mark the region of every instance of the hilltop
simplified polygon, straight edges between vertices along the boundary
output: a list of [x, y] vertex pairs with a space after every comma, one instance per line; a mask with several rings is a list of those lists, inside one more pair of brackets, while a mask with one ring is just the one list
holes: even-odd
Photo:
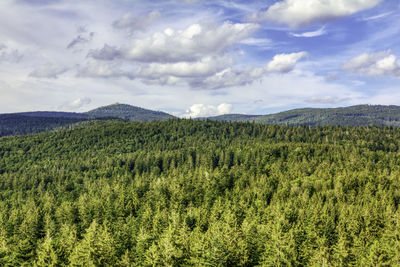
[[175, 117], [164, 112], [150, 110], [134, 106], [123, 104], [116, 103], [106, 106], [100, 107], [96, 109], [89, 111], [85, 113], [89, 118], [118, 118], [127, 120], [132, 121], [140, 121], [142, 122], [158, 120], [167, 120]]

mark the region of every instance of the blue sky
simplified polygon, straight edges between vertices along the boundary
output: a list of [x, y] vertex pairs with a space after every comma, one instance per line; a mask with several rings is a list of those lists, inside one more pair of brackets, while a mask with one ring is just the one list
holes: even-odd
[[205, 0], [158, 0], [152, 1], [122, 0], [1, 0], [0, 7], [0, 113], [36, 110], [84, 111], [103, 105], [119, 102], [167, 112], [183, 117], [209, 116], [227, 113], [265, 114], [299, 107], [331, 107], [367, 104], [400, 105], [400, 2], [393, 0], [264, 0], [251, 1]]

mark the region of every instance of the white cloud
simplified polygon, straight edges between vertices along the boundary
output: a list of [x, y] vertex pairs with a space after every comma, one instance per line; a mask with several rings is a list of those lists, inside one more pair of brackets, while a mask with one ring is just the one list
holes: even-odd
[[50, 64], [46, 64], [36, 69], [29, 74], [30, 77], [43, 78], [49, 78], [54, 79], [58, 78], [58, 76], [68, 71], [68, 68], [63, 66], [57, 66]]
[[[205, 24], [193, 24], [186, 29], [177, 31], [170, 28], [165, 29], [163, 32], [158, 32], [149, 37], [140, 39], [134, 39], [130, 46], [118, 50], [119, 52], [114, 51], [115, 56], [110, 58], [105, 56], [104, 59], [114, 59], [118, 55], [124, 59], [141, 62], [158, 62], [165, 63], [189, 61], [195, 61], [207, 56], [219, 55], [224, 52], [234, 44], [250, 36], [260, 26], [251, 23], [243, 24], [234, 24], [230, 22], [225, 22], [221, 25], [216, 25], [211, 23]], [[88, 56], [98, 56], [101, 51], [92, 51]]]
[[270, 39], [264, 38], [248, 38], [243, 40], [239, 43], [252, 46], [266, 47], [270, 47], [274, 44], [273, 43]]
[[64, 110], [62, 109], [71, 110], [78, 110], [88, 105], [92, 102], [91, 98], [87, 97], [82, 97], [84, 98], [80, 98], [73, 100], [73, 101], [59, 107], [59, 109]]
[[324, 26], [319, 29], [315, 31], [299, 33], [290, 33], [291, 36], [296, 37], [307, 37], [305, 38], [316, 37], [321, 36], [326, 34], [325, 26]]
[[157, 85], [165, 85], [188, 84], [191, 88], [210, 89], [218, 89], [230, 87], [248, 85], [253, 83], [272, 73], [279, 73], [284, 74], [292, 71], [295, 67], [298, 61], [307, 56], [307, 52], [302, 52], [287, 54], [277, 54], [265, 67], [231, 67], [235, 63], [231, 57], [226, 55], [218, 57], [214, 56], [205, 57], [196, 62], [152, 63], [143, 63], [137, 62], [134, 68], [125, 68], [122, 63], [117, 61], [105, 61], [90, 59], [86, 65], [79, 68], [78, 75], [82, 76], [93, 77], [108, 78], [125, 77], [132, 80], [137, 78], [146, 84]]
[[120, 62], [108, 62], [91, 59], [86, 62], [86, 64], [82, 66], [78, 66], [77, 73], [77, 77], [83, 77], [106, 78], [110, 78], [127, 77], [133, 80], [133, 77], [126, 71], [122, 71]]
[[388, 16], [394, 13], [394, 11], [389, 11], [391, 12], [387, 12], [372, 16], [366, 17], [360, 20], [365, 21], [369, 21], [376, 20], [387, 17]]
[[147, 29], [153, 23], [161, 18], [161, 13], [158, 11], [152, 11], [152, 12], [142, 15], [135, 15], [131, 13], [128, 13], [124, 15], [118, 20], [113, 22], [113, 27], [117, 29], [125, 29], [132, 33], [136, 31], [143, 31]]
[[233, 64], [233, 60], [229, 57], [205, 57], [195, 62], [184, 62], [168, 63], [164, 64], [160, 63], [152, 63], [142, 68], [139, 73], [141, 77], [154, 76], [163, 76], [165, 75], [179, 77], [206, 77], [214, 74], [222, 70], [228, 65]]
[[316, 22], [325, 22], [337, 18], [354, 14], [361, 11], [371, 8], [378, 4], [383, 0], [284, 0], [276, 3], [269, 7], [266, 11], [253, 14], [252, 18], [256, 20], [269, 20], [288, 25], [295, 28], [309, 25]]
[[390, 51], [381, 52], [369, 54], [365, 53], [352, 59], [348, 62], [343, 65], [343, 68], [348, 71], [355, 73], [362, 74], [369, 76], [379, 76], [383, 75], [399, 77], [400, 75], [400, 62], [395, 55], [391, 54], [390, 55]]
[[186, 114], [183, 115], [183, 117], [188, 118], [206, 117], [215, 116], [226, 114], [230, 113], [232, 109], [232, 104], [223, 103], [217, 106], [201, 104], [195, 104], [190, 107]]
[[[134, 38], [128, 47], [119, 48], [105, 44], [102, 49], [92, 50], [88, 53], [88, 57], [93, 59], [79, 72], [84, 76], [94, 76], [107, 78], [112, 77], [127, 77], [131, 79], [139, 79], [148, 84], [171, 85], [183, 82], [197, 88], [218, 88], [229, 83], [219, 81], [217, 85], [211, 85], [212, 79], [206, 80], [235, 64], [229, 50], [234, 44], [242, 41], [250, 36], [259, 26], [255, 24], [234, 24], [229, 21], [219, 25], [212, 23], [193, 24], [183, 30], [175, 30], [168, 28], [161, 32], [157, 32], [148, 37]], [[123, 71], [115, 65], [121, 64], [132, 66], [129, 71]], [[115, 62], [115, 64], [107, 64], [106, 61]], [[222, 78], [217, 75], [214, 80]], [[104, 65], [99, 61], [104, 60]], [[230, 84], [234, 84], [231, 80]]]
[[201, 80], [195, 80], [191, 81], [191, 87], [197, 87], [211, 89], [217, 89], [236, 86], [242, 86], [250, 84], [263, 77], [266, 73], [266, 69], [264, 68], [249, 67], [244, 69], [235, 69], [229, 68], [222, 70], [224, 71], [219, 72], [214, 75]]
[[225, 69], [210, 76], [200, 80], [196, 79], [189, 82], [192, 87], [197, 87], [211, 89], [218, 89], [227, 87], [240, 86], [248, 85], [263, 78], [269, 74], [275, 73], [279, 73], [283, 74], [292, 71], [295, 67], [298, 61], [307, 56], [307, 52], [302, 52], [287, 54], [281, 54], [275, 55], [273, 59], [264, 67], [231, 68], [231, 67]]
[[281, 54], [275, 55], [272, 61], [268, 63], [267, 68], [267, 70], [271, 72], [275, 72], [286, 73], [292, 71], [296, 65], [297, 62], [308, 55], [307, 52], [302, 52], [287, 54]]

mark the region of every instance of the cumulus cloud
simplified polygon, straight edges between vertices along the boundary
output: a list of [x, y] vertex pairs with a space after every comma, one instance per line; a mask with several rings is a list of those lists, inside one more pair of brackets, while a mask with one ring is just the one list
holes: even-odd
[[251, 15], [253, 20], [269, 20], [288, 25], [291, 27], [295, 28], [312, 24], [316, 22], [325, 22], [337, 18], [354, 14], [361, 11], [371, 8], [378, 4], [383, 0], [306, 0], [284, 0], [276, 3], [271, 6], [265, 11]]
[[217, 106], [201, 104], [195, 104], [190, 107], [187, 111], [187, 113], [183, 115], [183, 117], [188, 118], [206, 117], [215, 116], [226, 114], [230, 113], [232, 109], [232, 104], [223, 103]]
[[[81, 71], [81, 75], [103, 77], [123, 76], [132, 79], [139, 79], [147, 84], [170, 84], [185, 83], [197, 88], [219, 88], [233, 83], [233, 81], [224, 82], [220, 79], [229, 75], [217, 75], [236, 63], [229, 52], [233, 45], [242, 41], [249, 36], [260, 27], [254, 23], [235, 24], [231, 22], [225, 22], [219, 25], [212, 23], [193, 24], [182, 30], [175, 30], [168, 28], [161, 32], [157, 32], [150, 36], [142, 38], [134, 38], [128, 47], [119, 48], [105, 44], [103, 48], [89, 51], [87, 57], [92, 59], [86, 67]], [[119, 62], [126, 65], [135, 65], [128, 72], [119, 70], [112, 64], [106, 62]], [[234, 80], [238, 81], [245, 78], [244, 73]], [[213, 80], [218, 84], [212, 85]], [[237, 73], [230, 76], [239, 76]], [[104, 64], [98, 62], [104, 60]], [[247, 82], [239, 82], [244, 85]]]
[[77, 75], [78, 77], [82, 77], [105, 78], [111, 78], [126, 77], [133, 80], [133, 76], [129, 72], [122, 70], [120, 62], [108, 62], [91, 59], [84, 65], [78, 66]]
[[123, 69], [121, 62], [115, 61], [104, 61], [91, 59], [87, 64], [78, 71], [79, 75], [83, 76], [107, 78], [120, 77], [125, 77], [132, 80], [137, 78], [146, 84], [168, 85], [187, 84], [192, 88], [201, 89], [217, 89], [230, 87], [247, 85], [261, 79], [267, 75], [273, 73], [288, 73], [294, 69], [298, 61], [307, 56], [307, 52], [302, 52], [287, 54], [277, 54], [266, 66], [260, 67], [231, 67], [236, 62], [229, 56], [213, 56], [205, 57], [196, 62], [150, 63], [135, 63], [136, 68]]
[[244, 69], [235, 69], [229, 68], [222, 70], [224, 71], [219, 72], [212, 76], [207, 77], [201, 80], [192, 80], [190, 83], [193, 88], [200, 87], [198, 88], [216, 89], [229, 87], [236, 86], [242, 86], [253, 83], [255, 81], [262, 78], [266, 73], [266, 68], [249, 67]]
[[291, 36], [296, 37], [301, 37], [305, 38], [316, 37], [321, 36], [326, 34], [325, 26], [315, 31], [299, 33], [290, 33]]
[[[265, 45], [268, 39], [254, 39], [250, 37], [260, 26], [252, 23], [233, 23], [228, 21], [219, 25], [212, 23], [193, 24], [182, 30], [174, 30], [169, 28], [146, 37], [134, 38], [129, 46], [120, 48], [106, 44], [100, 49], [90, 51], [87, 56], [91, 61], [80, 71], [80, 75], [105, 78], [118, 77], [125, 77], [131, 79], [137, 79], [147, 84], [169, 85], [184, 84], [188, 85], [192, 88], [207, 89], [216, 89], [235, 86], [242, 86], [253, 82], [272, 72], [287, 73], [294, 69], [297, 62], [308, 54], [304, 52], [276, 55], [266, 67], [250, 67], [242, 68], [236, 67], [234, 57], [231, 53], [234, 44], [239, 43], [253, 45]], [[119, 65], [130, 66], [129, 71], [121, 69]]]
[[161, 13], [158, 11], [152, 11], [152, 12], [142, 15], [135, 15], [131, 13], [128, 13], [124, 15], [118, 20], [113, 22], [113, 27], [117, 29], [120, 29], [127, 30], [131, 33], [135, 32], [136, 31], [143, 31], [147, 29], [150, 25], [161, 18]]
[[384, 75], [398, 77], [400, 76], [400, 62], [395, 55], [391, 54], [390, 51], [385, 51], [376, 53], [369, 54], [365, 53], [352, 59], [343, 65], [344, 69], [353, 73], [361, 74], [369, 76], [380, 76]]
[[300, 60], [308, 55], [307, 52], [302, 51], [302, 52], [286, 54], [281, 54], [275, 55], [272, 61], [268, 63], [267, 68], [268, 71], [273, 72], [287, 73], [293, 70], [299, 60]]
[[233, 60], [229, 57], [205, 57], [195, 62], [184, 62], [168, 63], [164, 64], [160, 63], [152, 63], [144, 67], [140, 70], [139, 74], [144, 77], [153, 76], [161, 76], [168, 75], [166, 76], [185, 77], [206, 77], [218, 72], [225, 68], [228, 65], [233, 64]]
[[[219, 55], [234, 44], [250, 36], [259, 26], [253, 23], [239, 24], [234, 24], [230, 22], [226, 22], [218, 26], [212, 23], [206, 24], [193, 24], [186, 29], [177, 31], [170, 28], [165, 29], [163, 32], [158, 32], [149, 37], [140, 39], [134, 39], [129, 47], [122, 48], [114, 52], [114, 57], [103, 57], [103, 59], [114, 59], [118, 55], [122, 58], [129, 60], [143, 62], [157, 62], [166, 63], [188, 61], [196, 61], [206, 56]], [[89, 56], [102, 55], [101, 51], [92, 50]]]
[[200, 80], [196, 79], [190, 81], [190, 85], [196, 88], [196, 87], [212, 89], [216, 89], [235, 86], [242, 86], [250, 84], [256, 81], [261, 79], [267, 75], [273, 73], [288, 73], [294, 69], [298, 61], [308, 55], [305, 51], [301, 52], [288, 54], [281, 54], [275, 55], [273, 59], [264, 67], [231, 68], [227, 68], [213, 75]]

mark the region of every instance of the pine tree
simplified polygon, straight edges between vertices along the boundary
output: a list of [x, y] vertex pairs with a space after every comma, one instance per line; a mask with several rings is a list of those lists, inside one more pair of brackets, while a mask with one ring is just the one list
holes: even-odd
[[112, 235], [108, 231], [108, 229], [106, 225], [101, 226], [94, 220], [86, 231], [84, 237], [76, 246], [70, 257], [70, 261], [72, 266], [97, 266], [112, 265], [116, 263], [117, 259], [115, 254], [114, 241]]
[[47, 266], [49, 267], [58, 266], [58, 257], [54, 248], [54, 242], [52, 237], [51, 237], [49, 232], [48, 232], [42, 243], [38, 245], [37, 252], [37, 257], [34, 264], [36, 266], [43, 266], [43, 267]]

